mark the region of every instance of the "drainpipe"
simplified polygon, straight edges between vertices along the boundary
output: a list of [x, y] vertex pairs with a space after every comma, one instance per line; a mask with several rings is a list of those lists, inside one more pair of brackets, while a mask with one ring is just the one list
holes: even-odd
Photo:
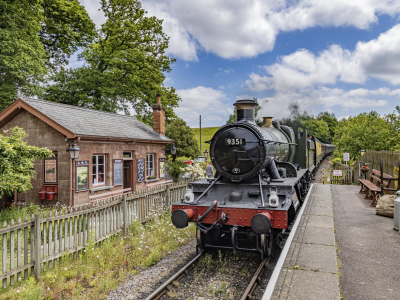
[[73, 178], [72, 171], [73, 171], [72, 169], [73, 165], [72, 163], [72, 159], [70, 156], [70, 193], [69, 206], [71, 209], [72, 203], [73, 187], [72, 182]]

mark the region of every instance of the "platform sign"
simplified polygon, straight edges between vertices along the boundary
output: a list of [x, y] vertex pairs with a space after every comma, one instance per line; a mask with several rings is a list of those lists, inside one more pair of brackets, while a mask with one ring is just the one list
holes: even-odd
[[[394, 167], [394, 177], [397, 178], [398, 178], [399, 174], [399, 167]], [[395, 180], [394, 183], [394, 188], [397, 189], [398, 187], [398, 180]]]
[[336, 176], [341, 177], [343, 176], [343, 170], [339, 169], [333, 169], [332, 172], [332, 176]]
[[350, 154], [346, 152], [344, 153], [343, 154], [343, 161], [347, 161], [345, 162], [350, 161]]

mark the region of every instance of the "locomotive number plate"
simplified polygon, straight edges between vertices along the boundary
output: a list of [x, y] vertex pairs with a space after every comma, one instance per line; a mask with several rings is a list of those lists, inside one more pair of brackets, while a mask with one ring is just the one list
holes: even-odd
[[244, 145], [246, 144], [246, 140], [242, 138], [225, 138], [225, 145], [229, 145], [233, 146]]

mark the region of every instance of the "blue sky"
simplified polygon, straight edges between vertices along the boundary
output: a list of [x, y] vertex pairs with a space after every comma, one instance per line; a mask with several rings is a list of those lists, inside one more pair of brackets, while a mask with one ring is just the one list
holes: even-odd
[[[232, 104], [238, 99], [257, 97], [263, 105], [259, 116], [288, 117], [288, 106], [296, 100], [303, 109], [315, 114], [324, 111], [334, 112], [338, 118], [350, 116], [374, 110], [382, 114], [391, 113], [396, 105], [400, 105], [400, 27], [399, 23], [400, 1], [369, 0], [357, 1], [329, 0], [331, 1], [307, 0], [286, 1], [282, 0], [224, 0], [153, 0], [141, 2], [148, 13], [164, 20], [164, 30], [170, 37], [169, 55], [176, 58], [177, 62], [172, 65], [172, 72], [168, 73], [165, 85], [174, 87], [182, 99], [176, 113], [192, 127], [198, 127], [198, 116], [202, 114], [202, 124], [206, 127], [223, 125], [234, 108]], [[96, 24], [100, 25], [104, 20], [98, 0], [80, 0]], [[71, 66], [79, 66], [73, 57], [70, 62]]]

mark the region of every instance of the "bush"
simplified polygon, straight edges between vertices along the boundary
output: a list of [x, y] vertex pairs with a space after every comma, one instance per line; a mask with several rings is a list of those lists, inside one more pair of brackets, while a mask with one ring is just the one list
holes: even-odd
[[175, 182], [179, 181], [179, 175], [185, 172], [181, 169], [184, 168], [188, 165], [186, 163], [182, 163], [182, 161], [185, 159], [181, 158], [179, 158], [174, 162], [171, 160], [167, 160], [166, 168], [167, 170], [171, 175], [174, 181]]

